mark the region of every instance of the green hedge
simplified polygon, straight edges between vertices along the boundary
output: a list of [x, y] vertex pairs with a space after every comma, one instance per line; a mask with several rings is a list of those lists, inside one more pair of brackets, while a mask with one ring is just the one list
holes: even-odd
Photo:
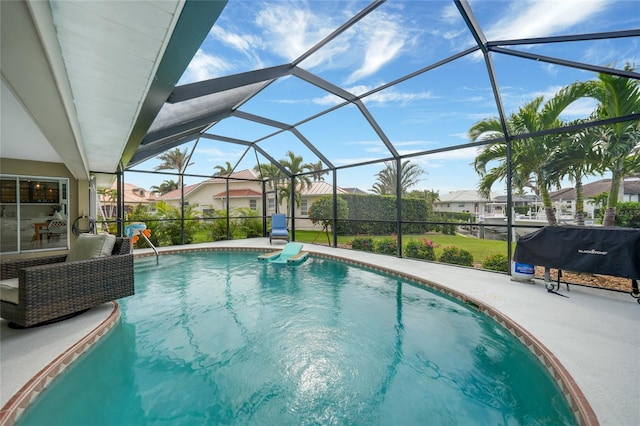
[[[396, 214], [396, 197], [392, 196], [368, 195], [343, 194], [339, 196], [346, 201], [348, 206], [348, 220], [339, 220], [337, 230], [340, 235], [384, 235], [397, 234]], [[427, 203], [423, 199], [403, 198], [401, 203], [402, 229], [402, 234], [420, 234], [431, 231], [442, 232], [454, 235], [457, 222], [467, 222], [470, 217], [470, 213], [456, 213], [440, 212], [430, 214]], [[452, 222], [452, 225], [442, 225], [430, 224], [425, 222]]]

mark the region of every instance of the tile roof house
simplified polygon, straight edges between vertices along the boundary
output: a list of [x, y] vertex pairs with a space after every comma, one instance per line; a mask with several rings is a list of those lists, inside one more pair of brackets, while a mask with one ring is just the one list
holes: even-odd
[[[123, 200], [124, 198], [125, 211], [130, 212], [134, 210], [140, 204], [147, 206], [152, 212], [155, 204], [159, 199], [157, 195], [151, 191], [145, 189], [130, 183], [124, 183]], [[100, 207], [102, 210], [104, 217], [111, 218], [116, 217], [116, 201], [115, 194], [117, 183], [114, 182], [110, 191], [107, 191], [99, 195]]]
[[[262, 183], [257, 173], [252, 170], [246, 169], [229, 175], [228, 189], [226, 179], [222, 177], [216, 177], [184, 187], [184, 202], [192, 206], [198, 215], [205, 215], [212, 214], [216, 210], [226, 210], [228, 200], [230, 211], [240, 208], [248, 208], [261, 214], [263, 210], [262, 199]], [[313, 181], [309, 187], [305, 187], [301, 192], [300, 206], [296, 206], [296, 227], [300, 229], [313, 229], [313, 224], [307, 219], [309, 206], [319, 198], [333, 193], [332, 185], [323, 181]], [[267, 205], [265, 210], [267, 216], [277, 212], [285, 212], [287, 204], [285, 200], [279, 200], [276, 209], [276, 198], [273, 189], [266, 187], [266, 201]], [[175, 190], [160, 196], [160, 199], [176, 207], [180, 205], [181, 195], [181, 190]], [[336, 190], [338, 194], [348, 194], [349, 192], [337, 186]]]

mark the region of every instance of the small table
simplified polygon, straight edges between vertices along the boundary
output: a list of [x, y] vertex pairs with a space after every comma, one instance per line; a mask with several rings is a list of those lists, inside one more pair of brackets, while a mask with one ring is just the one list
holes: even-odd
[[41, 243], [43, 235], [42, 230], [47, 230], [49, 225], [49, 222], [41, 222], [39, 223], [34, 223], [34, 235], [32, 241], [32, 243], [38, 247], [41, 247]]

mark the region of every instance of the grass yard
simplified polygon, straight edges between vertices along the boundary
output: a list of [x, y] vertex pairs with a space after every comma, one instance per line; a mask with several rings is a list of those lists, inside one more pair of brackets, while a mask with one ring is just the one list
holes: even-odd
[[[441, 255], [444, 248], [451, 246], [455, 246], [468, 251], [473, 255], [475, 261], [480, 262], [486, 257], [496, 254], [506, 254], [507, 244], [505, 241], [490, 240], [484, 240], [458, 235], [446, 235], [438, 233], [418, 235], [403, 235], [403, 245], [413, 239], [420, 239], [425, 238], [432, 241], [435, 245], [435, 250], [436, 256]], [[327, 241], [326, 235], [318, 235], [318, 231], [306, 231], [296, 230], [296, 241], [306, 243], [310, 243], [317, 237], [315, 243], [326, 245]], [[354, 236], [338, 236], [338, 243], [349, 244], [353, 240]], [[387, 237], [383, 236], [374, 236], [373, 239], [378, 240]]]
[[[420, 239], [425, 238], [432, 241], [435, 245], [435, 254], [439, 257], [442, 253], [443, 249], [449, 246], [455, 246], [468, 251], [472, 254], [475, 261], [480, 262], [485, 258], [494, 254], [506, 254], [506, 249], [507, 245], [505, 241], [485, 240], [458, 235], [446, 235], [438, 233], [418, 235], [403, 235], [403, 245], [413, 239]], [[296, 230], [296, 241], [304, 243], [311, 243], [315, 240], [315, 244], [327, 245], [327, 238], [325, 233], [319, 235], [319, 231]], [[207, 231], [200, 230], [194, 234], [194, 243], [208, 241]], [[350, 244], [355, 236], [338, 236], [338, 244]], [[378, 240], [387, 237], [383, 236], [374, 236], [373, 239]]]

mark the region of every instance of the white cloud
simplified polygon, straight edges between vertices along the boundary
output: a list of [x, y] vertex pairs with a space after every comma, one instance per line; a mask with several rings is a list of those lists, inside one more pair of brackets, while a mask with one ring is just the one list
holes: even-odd
[[180, 80], [180, 84], [184, 84], [196, 81], [201, 81], [217, 77], [223, 75], [232, 69], [232, 67], [229, 63], [218, 57], [210, 54], [205, 53], [202, 49], [199, 48], [185, 72]]
[[347, 78], [346, 82], [351, 83], [373, 74], [386, 64], [394, 60], [400, 53], [407, 40], [407, 36], [402, 30], [401, 23], [396, 20], [397, 17], [392, 17], [385, 14], [382, 14], [369, 17], [373, 19], [366, 20], [366, 24], [361, 29], [359, 36], [360, 41], [363, 42], [364, 54], [362, 66], [352, 73]]
[[563, 111], [561, 119], [569, 120], [581, 118], [588, 118], [591, 113], [596, 109], [597, 105], [597, 101], [591, 98], [583, 98], [573, 103]]
[[477, 152], [477, 148], [473, 147], [468, 148], [460, 149], [455, 150], [442, 152], [431, 155], [430, 154], [427, 158], [435, 160], [445, 161], [458, 160], [472, 160], [476, 158]]
[[218, 161], [222, 157], [228, 157], [230, 152], [223, 151], [217, 148], [196, 148], [195, 154], [203, 155], [209, 157], [206, 161]]
[[247, 52], [256, 46], [261, 44], [259, 37], [252, 35], [243, 35], [230, 32], [219, 26], [214, 26], [211, 30], [209, 34], [223, 43], [238, 51]]
[[451, 24], [457, 23], [461, 20], [460, 15], [458, 9], [453, 2], [452, 2], [442, 9], [441, 18], [444, 22]]
[[[283, 58], [288, 62], [297, 58], [329, 34], [338, 25], [334, 17], [316, 15], [307, 7], [305, 2], [270, 2], [257, 13], [256, 25], [264, 31], [264, 39], [265, 47], [272, 53]], [[312, 67], [322, 61], [327, 52], [315, 54], [312, 63], [305, 62], [307, 67]], [[338, 46], [333, 46], [328, 52], [340, 51], [348, 47]]]
[[[430, 91], [426, 92], [399, 92], [393, 87], [367, 96], [362, 100], [369, 106], [375, 105], [377, 107], [390, 105], [399, 106], [404, 106], [412, 102], [430, 99], [437, 99]], [[345, 100], [332, 94], [331, 94], [324, 95], [326, 96], [312, 99], [315, 104], [328, 106], [340, 104]], [[368, 92], [371, 88], [364, 85], [360, 85], [347, 88], [344, 90], [356, 95], [362, 94]]]
[[487, 29], [485, 34], [489, 40], [500, 40], [547, 36], [561, 32], [565, 33], [571, 28], [585, 20], [605, 10], [610, 0], [564, 0], [560, 1], [552, 0], [548, 1], [534, 0], [513, 2], [502, 17]]

